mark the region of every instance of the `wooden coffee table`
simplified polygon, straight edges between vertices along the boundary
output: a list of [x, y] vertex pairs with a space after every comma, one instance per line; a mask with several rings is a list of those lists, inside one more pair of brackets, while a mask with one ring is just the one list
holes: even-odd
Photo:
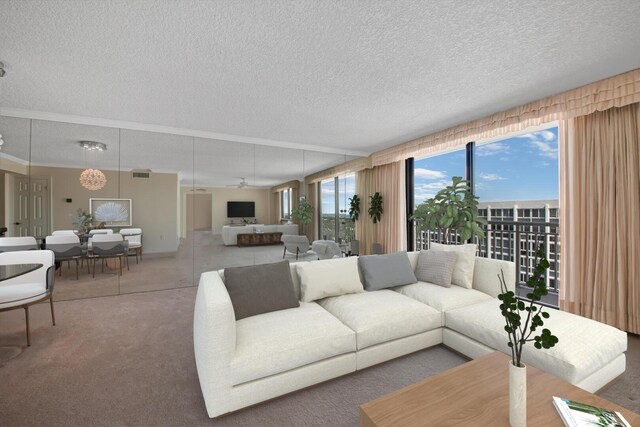
[[[508, 389], [508, 356], [499, 352], [494, 352], [367, 403], [360, 407], [360, 426], [497, 426], [509, 426]], [[527, 426], [553, 426], [564, 427], [563, 423], [552, 402], [552, 396], [557, 396], [621, 412], [631, 425], [640, 425], [640, 415], [532, 367], [527, 366]]]

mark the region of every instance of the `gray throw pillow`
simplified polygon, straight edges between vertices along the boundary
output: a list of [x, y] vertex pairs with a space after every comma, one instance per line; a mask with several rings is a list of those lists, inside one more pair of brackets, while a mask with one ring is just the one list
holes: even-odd
[[456, 252], [449, 252], [428, 250], [426, 251], [420, 251], [416, 268], [416, 276], [418, 280], [434, 284], [445, 287], [451, 287], [453, 271], [457, 258]]
[[406, 252], [399, 252], [383, 255], [360, 256], [358, 259], [358, 265], [360, 276], [366, 290], [371, 291], [415, 283], [417, 280]]
[[296, 298], [288, 260], [275, 263], [242, 267], [225, 268], [224, 272], [225, 284], [230, 297], [237, 320], [256, 315], [285, 309], [299, 307], [298, 299]]

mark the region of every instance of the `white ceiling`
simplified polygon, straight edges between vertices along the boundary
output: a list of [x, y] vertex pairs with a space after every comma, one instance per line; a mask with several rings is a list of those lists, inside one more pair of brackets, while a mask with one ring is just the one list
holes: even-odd
[[[335, 153], [318, 162], [328, 165], [347, 155], [367, 154], [414, 138], [578, 86], [640, 67], [640, 0], [595, 1], [575, 0], [535, 2], [491, 1], [273, 1], [104, 1], [76, 0], [22, 1], [0, 0], [0, 57], [8, 74], [0, 80], [0, 115], [41, 118], [159, 132], [123, 131], [122, 138], [137, 138], [147, 158], [131, 162], [152, 169], [174, 169], [181, 153], [167, 155], [160, 146], [173, 150], [192, 138], [165, 134], [197, 136], [196, 146], [212, 143], [215, 156], [230, 160], [215, 167], [219, 176], [240, 175], [232, 152], [243, 152], [239, 142], [257, 142], [256, 155], [263, 145]], [[300, 159], [301, 152], [272, 148], [274, 166], [269, 174], [277, 174], [294, 164], [286, 154]], [[50, 138], [73, 139], [80, 134], [52, 134]], [[113, 130], [102, 130], [104, 137], [114, 142]], [[245, 164], [245, 153], [235, 156]]]

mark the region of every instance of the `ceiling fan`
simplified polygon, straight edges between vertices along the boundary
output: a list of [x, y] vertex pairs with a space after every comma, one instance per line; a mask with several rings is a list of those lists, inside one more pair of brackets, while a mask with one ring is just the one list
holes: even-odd
[[231, 185], [227, 185], [227, 187], [233, 187], [242, 188], [253, 187], [246, 181], [244, 177], [241, 177], [241, 181], [237, 184]]

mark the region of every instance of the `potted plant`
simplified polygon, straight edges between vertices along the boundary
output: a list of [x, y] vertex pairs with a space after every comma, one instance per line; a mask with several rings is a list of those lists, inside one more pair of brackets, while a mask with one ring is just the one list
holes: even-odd
[[479, 224], [487, 224], [486, 219], [478, 217], [478, 197], [472, 194], [468, 182], [460, 177], [452, 177], [452, 184], [439, 191], [434, 197], [417, 206], [410, 219], [417, 220], [418, 231], [442, 231], [444, 244], [448, 244], [453, 240], [452, 235], [457, 232], [462, 242], [469, 240], [474, 233], [481, 239], [485, 234]]
[[370, 196], [370, 204], [368, 209], [368, 213], [374, 224], [380, 221], [383, 210], [383, 200], [382, 196], [378, 191], [374, 195]]
[[509, 340], [507, 344], [511, 351], [512, 358], [509, 368], [510, 410], [510, 422], [512, 426], [526, 426], [526, 367], [521, 361], [522, 353], [524, 346], [527, 342], [533, 342], [536, 349], [548, 349], [556, 345], [559, 340], [547, 328], [541, 329], [540, 334], [534, 335], [544, 324], [543, 319], [547, 319], [551, 316], [548, 311], [543, 311], [543, 306], [535, 303], [540, 301], [542, 297], [548, 294], [545, 281], [545, 272], [550, 267], [543, 248], [541, 244], [536, 253], [538, 262], [527, 282], [527, 286], [533, 290], [526, 295], [529, 301], [522, 300], [512, 291], [508, 290], [503, 272], [498, 276], [502, 293], [498, 295], [498, 299], [502, 302], [499, 307], [505, 320], [505, 327]]
[[[383, 197], [379, 192], [375, 192], [375, 194], [370, 197], [370, 201], [368, 211], [368, 213], [373, 223], [376, 224], [379, 222], [383, 213]], [[376, 242], [372, 244], [372, 253], [375, 254], [382, 252], [381, 244]], [[377, 226], [375, 229], [375, 236], [374, 240], [377, 240]]]
[[304, 230], [304, 225], [307, 225], [311, 223], [313, 216], [313, 206], [305, 199], [301, 200], [298, 207], [291, 209], [291, 217], [302, 224]]
[[348, 212], [350, 219], [354, 222], [358, 220], [360, 212], [360, 199], [358, 195], [354, 194], [352, 198], [349, 198], [350, 207]]
[[92, 223], [93, 219], [92, 215], [85, 211], [80, 208], [78, 208], [75, 214], [69, 214], [73, 219], [73, 224], [77, 227], [79, 232], [83, 233], [88, 232]]

